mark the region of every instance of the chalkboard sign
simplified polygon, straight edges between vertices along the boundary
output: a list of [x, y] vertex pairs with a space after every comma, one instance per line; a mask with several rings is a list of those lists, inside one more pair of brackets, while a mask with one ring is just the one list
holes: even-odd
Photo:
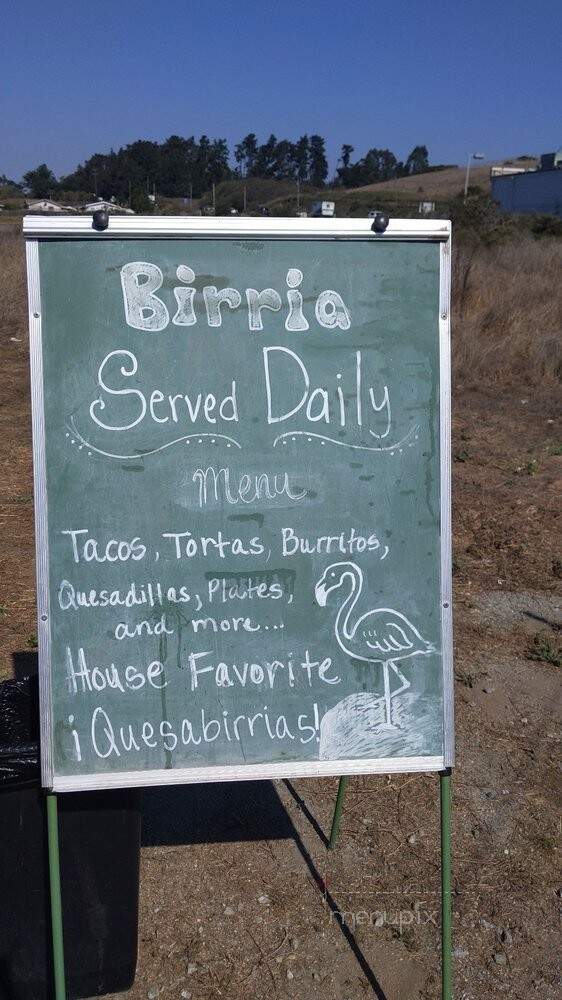
[[106, 232], [95, 232], [90, 219], [26, 219], [32, 367], [43, 771], [44, 786], [61, 790], [285, 776], [438, 770], [452, 763], [449, 459], [449, 315], [450, 227], [445, 221], [392, 222], [383, 236], [371, 232], [369, 220], [111, 219]]

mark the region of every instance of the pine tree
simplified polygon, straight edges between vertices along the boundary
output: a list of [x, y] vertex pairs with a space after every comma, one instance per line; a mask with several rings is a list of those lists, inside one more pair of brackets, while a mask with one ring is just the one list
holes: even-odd
[[309, 177], [310, 183], [316, 187], [323, 187], [328, 174], [328, 164], [325, 151], [325, 140], [319, 135], [315, 134], [310, 137], [309, 148]]

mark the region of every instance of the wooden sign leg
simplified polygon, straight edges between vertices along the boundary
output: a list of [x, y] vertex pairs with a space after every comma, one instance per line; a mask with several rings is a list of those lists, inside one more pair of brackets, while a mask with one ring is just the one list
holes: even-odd
[[441, 838], [441, 892], [442, 966], [442, 1000], [452, 1000], [452, 927], [451, 882], [452, 871], [451, 860], [451, 768], [440, 773], [440, 804]]
[[52, 946], [55, 993], [55, 1000], [66, 1000], [62, 915], [60, 872], [58, 819], [57, 798], [56, 794], [47, 794], [47, 826], [50, 894], [51, 910]]
[[339, 780], [338, 790], [328, 845], [328, 849], [333, 849], [335, 846], [338, 838], [340, 822], [346, 786], [348, 778], [346, 776], [342, 776]]

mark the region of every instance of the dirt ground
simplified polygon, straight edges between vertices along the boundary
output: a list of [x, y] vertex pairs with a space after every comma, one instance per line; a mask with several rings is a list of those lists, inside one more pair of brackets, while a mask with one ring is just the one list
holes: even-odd
[[[349, 781], [339, 846], [329, 853], [326, 844], [337, 784], [335, 779], [154, 790], [145, 792], [138, 971], [129, 1000], [285, 998], [434, 1000], [439, 994], [439, 895], [438, 780], [436, 776], [355, 777]], [[454, 547], [457, 764], [454, 774], [454, 932], [456, 1000], [558, 998], [557, 927], [562, 900], [557, 848], [559, 826], [556, 777], [559, 701], [562, 558], [560, 547], [560, 434], [553, 397], [456, 390], [454, 408]], [[36, 646], [33, 515], [27, 336], [24, 327], [18, 323], [2, 329], [0, 380], [0, 677], [26, 668]]]

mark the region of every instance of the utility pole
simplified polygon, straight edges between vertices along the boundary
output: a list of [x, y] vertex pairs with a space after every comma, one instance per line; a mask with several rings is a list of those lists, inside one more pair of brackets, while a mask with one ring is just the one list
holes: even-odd
[[213, 214], [216, 214], [216, 186], [214, 181], [212, 184], [212, 194], [213, 210]]
[[245, 215], [247, 211], [247, 186], [248, 185], [244, 184], [243, 189], [243, 211]]
[[129, 191], [128, 198], [128, 207], [131, 208], [131, 181], [129, 178], [128, 183], [128, 193]]
[[468, 155], [467, 163], [465, 180], [464, 193], [464, 203], [466, 203], [468, 194], [469, 180], [471, 161], [474, 160], [481, 160], [485, 159], [484, 154], [478, 153], [472, 153]]
[[297, 187], [297, 213], [301, 212], [300, 211], [300, 179], [297, 177], [296, 183]]

